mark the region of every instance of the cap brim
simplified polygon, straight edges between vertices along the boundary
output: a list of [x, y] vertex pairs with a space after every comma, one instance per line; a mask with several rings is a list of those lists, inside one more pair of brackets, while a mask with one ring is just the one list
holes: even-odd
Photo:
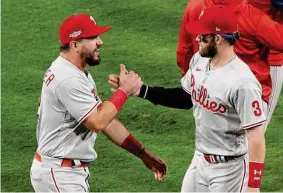
[[89, 30], [90, 31], [79, 38], [82, 38], [95, 37], [103, 34], [110, 30], [112, 27], [110, 26], [103, 27], [97, 26], [93, 28]]
[[103, 34], [110, 30], [112, 27], [111, 26], [107, 26], [105, 27], [100, 27], [96, 30], [95, 34], [97, 34], [94, 36], [98, 36]]
[[186, 31], [192, 34], [199, 35], [204, 35], [214, 33], [210, 31], [212, 30], [210, 30], [204, 27], [202, 21], [200, 20], [196, 20], [198, 21], [193, 21], [188, 23], [186, 26]]

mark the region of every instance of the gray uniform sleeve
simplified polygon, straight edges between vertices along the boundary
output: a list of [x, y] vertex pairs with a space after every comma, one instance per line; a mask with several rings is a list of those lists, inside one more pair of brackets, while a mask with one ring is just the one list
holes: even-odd
[[56, 88], [55, 93], [60, 101], [65, 107], [68, 112], [79, 122], [83, 121], [98, 105], [100, 103], [99, 98], [94, 96], [92, 89], [83, 78], [76, 77], [72, 77], [72, 78], [67, 79], [60, 83]]
[[200, 58], [199, 57], [198, 51], [191, 59], [190, 61], [189, 68], [185, 75], [181, 80], [181, 82], [180, 80], [182, 88], [188, 93], [191, 94], [191, 85], [193, 77], [192, 76], [192, 69], [195, 64], [195, 62], [196, 58]]
[[185, 75], [181, 80], [181, 85], [184, 90], [188, 93], [191, 94], [191, 69], [189, 69]]
[[263, 102], [261, 96], [262, 96], [262, 92], [260, 86], [260, 85], [255, 82], [250, 81], [248, 82], [243, 84], [239, 87], [238, 88], [234, 96], [234, 101], [235, 107], [240, 119], [242, 128], [245, 129], [253, 128], [262, 124], [266, 121], [266, 118], [264, 114], [263, 107]]

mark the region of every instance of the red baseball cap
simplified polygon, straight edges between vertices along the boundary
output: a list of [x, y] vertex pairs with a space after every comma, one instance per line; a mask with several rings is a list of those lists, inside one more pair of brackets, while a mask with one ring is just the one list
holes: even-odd
[[218, 7], [214, 7], [208, 8], [202, 11], [199, 17], [199, 20], [190, 22], [186, 25], [186, 29], [189, 33], [201, 35], [212, 34], [226, 34], [233, 33], [237, 31], [238, 31], [238, 20], [236, 15], [231, 8], [226, 7], [222, 7], [216, 6]]
[[78, 14], [70, 16], [65, 20], [64, 20], [59, 29], [59, 37], [62, 45], [64, 45], [72, 41], [75, 41], [82, 38], [86, 38], [96, 36], [98, 36], [110, 30], [111, 26], [102, 27], [98, 26], [93, 17], [87, 14]]

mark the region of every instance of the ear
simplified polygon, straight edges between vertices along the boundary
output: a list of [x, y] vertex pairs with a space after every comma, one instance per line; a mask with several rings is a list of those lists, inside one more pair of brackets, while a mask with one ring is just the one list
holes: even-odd
[[221, 44], [222, 37], [220, 35], [216, 35], [215, 38], [216, 44]]
[[74, 41], [73, 41], [68, 44], [70, 44], [70, 48], [76, 52], [77, 53], [79, 53], [78, 42]]
[[71, 48], [77, 48], [77, 42], [73, 41], [69, 43]]

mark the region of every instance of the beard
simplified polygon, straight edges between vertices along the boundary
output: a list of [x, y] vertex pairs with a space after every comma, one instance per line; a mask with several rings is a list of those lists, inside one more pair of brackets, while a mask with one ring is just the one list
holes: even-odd
[[95, 66], [100, 64], [101, 60], [100, 56], [99, 55], [95, 58], [92, 56], [87, 57], [86, 60], [89, 66]]
[[208, 44], [208, 45], [199, 51], [199, 53], [202, 57], [213, 58], [217, 53], [216, 42], [215, 44], [214, 37]]
[[95, 55], [94, 57], [94, 54], [89, 52], [81, 52], [80, 55], [82, 60], [86, 62], [89, 66], [94, 66], [99, 65], [100, 61], [101, 63], [101, 57], [99, 55]]

